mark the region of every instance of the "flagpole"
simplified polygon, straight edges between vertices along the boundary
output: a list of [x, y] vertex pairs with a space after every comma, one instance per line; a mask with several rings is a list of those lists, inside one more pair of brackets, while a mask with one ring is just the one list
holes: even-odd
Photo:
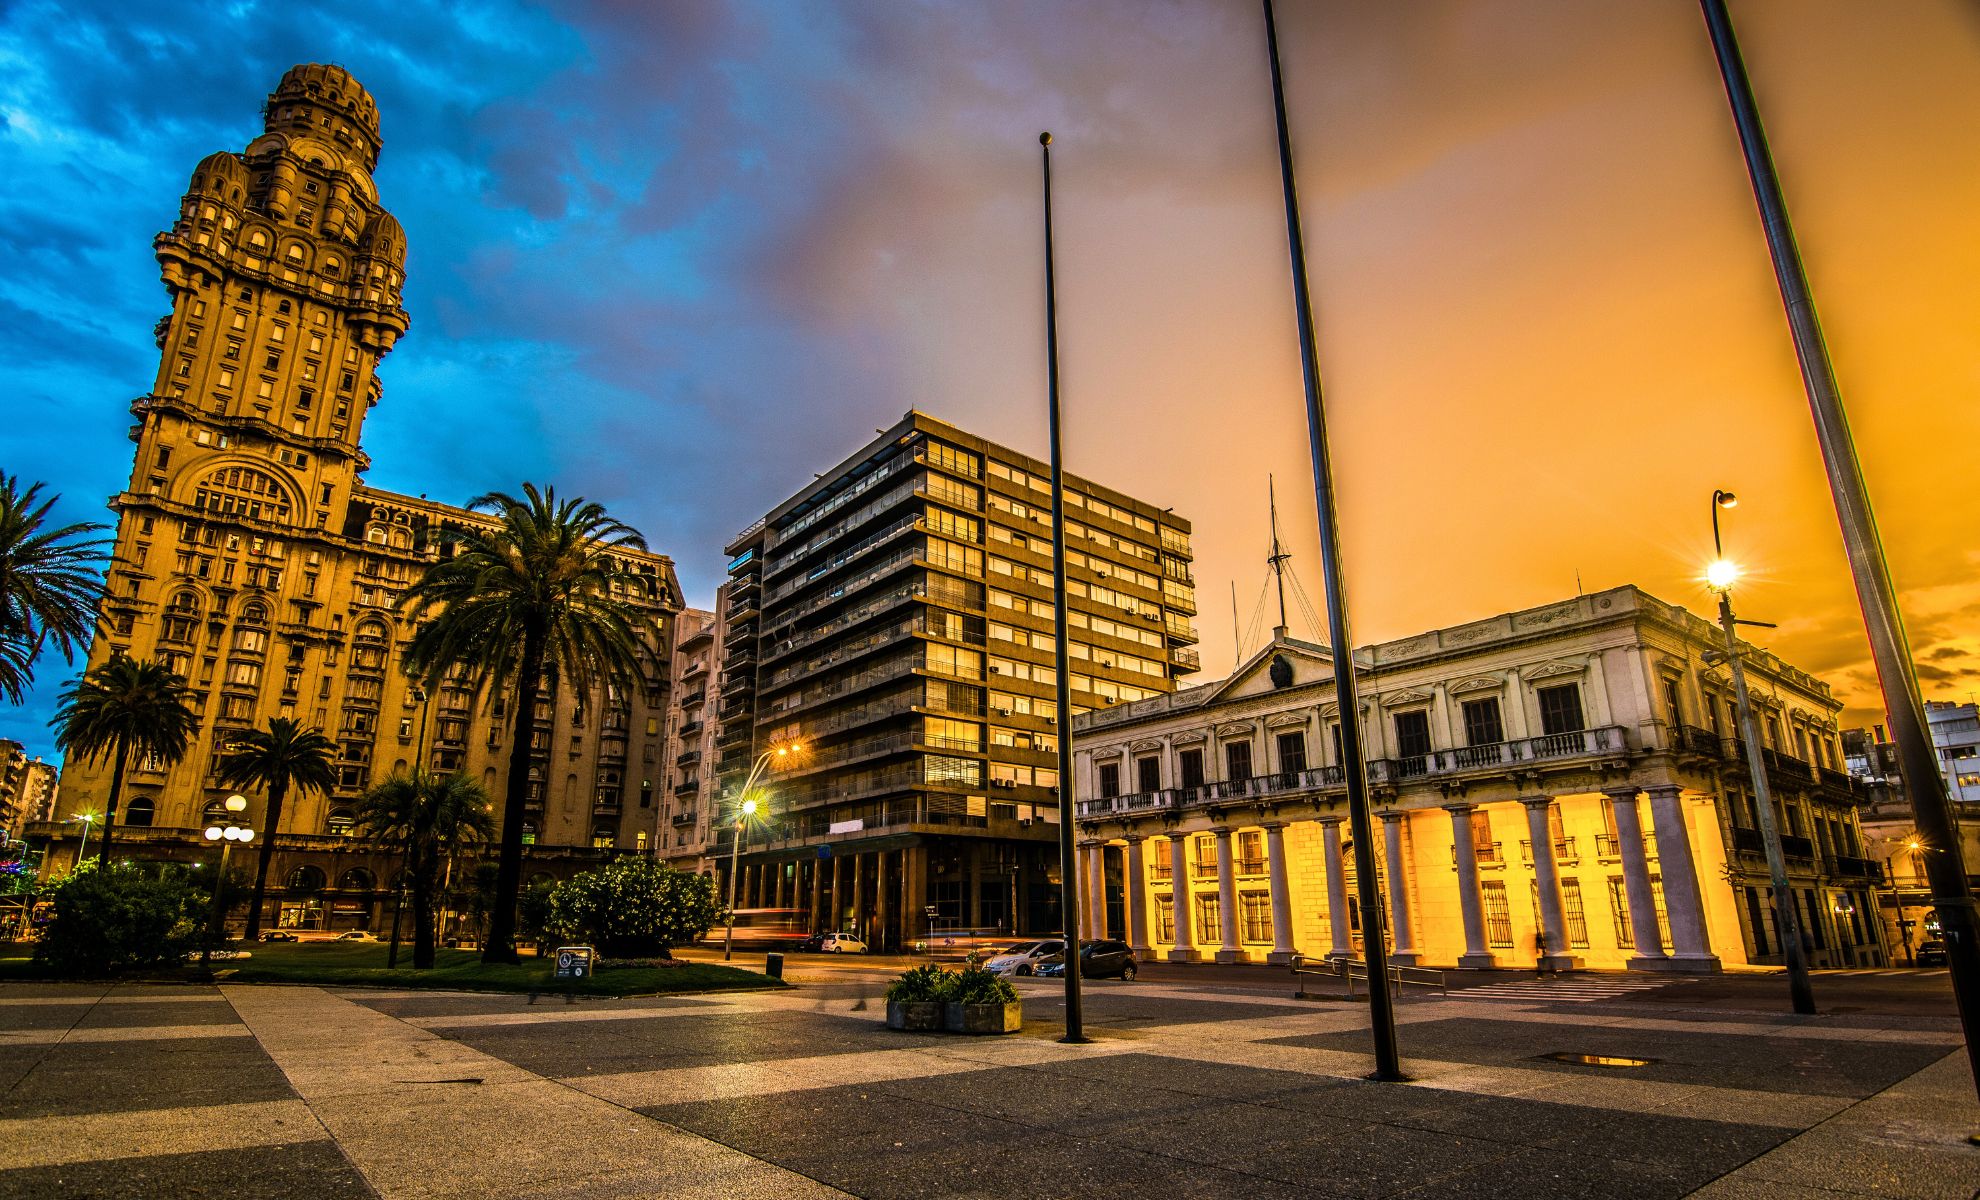
[[[1324, 580], [1325, 603], [1340, 728], [1340, 746], [1355, 859], [1376, 1066], [1369, 1078], [1380, 1081], [1402, 1081], [1384, 935], [1388, 924], [1376, 877], [1376, 849], [1363, 755], [1352, 638], [1348, 620], [1337, 507], [1317, 359], [1317, 349], [1272, 0], [1263, 0], [1308, 423]], [[1345, 914], [1330, 913], [1330, 920], [1340, 921]]]
[[1785, 309], [1864, 620], [1907, 793], [1930, 852], [1923, 857], [1946, 948], [1949, 972], [1975, 1083], [1980, 1088], [1980, 926], [1963, 859], [1957, 821], [1931, 736], [1896, 594], [1840, 392], [1746, 68], [1723, 0], [1700, 0], [1734, 119]]
[[1043, 173], [1050, 463], [1053, 548], [1056, 698], [1060, 735], [1057, 740], [1061, 903], [1066, 942], [1064, 979], [1065, 1031], [1062, 1042], [1084, 1044], [1081, 981], [1079, 886], [1075, 855], [1072, 716], [1068, 642], [1067, 580], [1061, 422], [1051, 181], [1050, 132], [1039, 134]]

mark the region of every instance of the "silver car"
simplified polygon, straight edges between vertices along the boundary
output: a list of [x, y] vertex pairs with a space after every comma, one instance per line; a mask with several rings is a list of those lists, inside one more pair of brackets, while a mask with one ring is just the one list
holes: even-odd
[[984, 965], [986, 969], [998, 975], [1011, 976], [1030, 976], [1034, 974], [1037, 964], [1042, 960], [1063, 954], [1065, 944], [1063, 940], [1051, 939], [1014, 944], [988, 960]]

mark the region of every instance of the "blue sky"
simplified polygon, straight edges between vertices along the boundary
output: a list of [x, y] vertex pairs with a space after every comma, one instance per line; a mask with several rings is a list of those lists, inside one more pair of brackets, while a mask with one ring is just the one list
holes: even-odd
[[[1253, 0], [819, 0], [555, 4], [8, 2], [0, 15], [0, 466], [64, 493], [64, 516], [91, 519], [129, 477], [128, 404], [153, 378], [152, 324], [166, 307], [149, 249], [202, 155], [248, 142], [267, 92], [294, 62], [340, 62], [377, 97], [385, 130], [378, 188], [408, 231], [410, 333], [384, 365], [385, 397], [364, 430], [373, 484], [453, 501], [530, 478], [602, 500], [676, 561], [691, 603], [711, 601], [725, 539], [913, 405], [1036, 453], [1044, 436], [1036, 133], [1055, 131], [1070, 466], [1196, 520], [1206, 669], [1228, 666], [1265, 578], [1264, 475], [1275, 471], [1296, 568], [1317, 595], [1298, 376], [1261, 29]], [[1702, 609], [1695, 578], [1709, 490], [1739, 489], [1741, 534], [1767, 545], [1750, 597], [1782, 626], [1779, 648], [1869, 709], [1866, 659], [1764, 253], [1696, 9], [1533, 0], [1425, 0], [1422, 4], [1282, 3], [1281, 17], [1341, 479], [1358, 640], [1397, 636], [1628, 581]], [[1980, 433], [1971, 199], [1980, 188], [1980, 43], [1971, 9], [1943, 0], [1870, 11], [1842, 0], [1746, 0], [1736, 6], [1921, 646], [1950, 688], [1980, 680], [1980, 570], [1966, 522], [1943, 513], [1957, 462], [1917, 461], [1923, 437], [1969, 446]], [[43, 753], [59, 660], [25, 709], [0, 711], [0, 733]]]

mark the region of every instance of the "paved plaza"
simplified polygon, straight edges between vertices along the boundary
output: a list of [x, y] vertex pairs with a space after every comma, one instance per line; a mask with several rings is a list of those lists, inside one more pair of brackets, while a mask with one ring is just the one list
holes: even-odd
[[[1058, 985], [1025, 980], [1026, 1029], [999, 1040], [896, 1033], [881, 1028], [880, 975], [839, 966], [796, 970], [799, 986], [782, 993], [617, 1001], [259, 986], [15, 985], [0, 988], [0, 1197], [451, 1197], [1054, 1196], [1277, 1197], [1305, 1196], [1968, 1197], [1980, 1190], [1979, 1110], [1939, 979], [1899, 978], [1933, 1003], [1873, 1005], [1814, 1018], [1686, 1002], [1685, 984], [1651, 992], [1622, 977], [1581, 976], [1406, 998], [1398, 1009], [1409, 1084], [1371, 1084], [1364, 1004], [1291, 999], [1288, 989], [1188, 977], [1088, 984], [1090, 1046], [1060, 1045]], [[1550, 1054], [1649, 1060], [1627, 1068], [1566, 1062]]]

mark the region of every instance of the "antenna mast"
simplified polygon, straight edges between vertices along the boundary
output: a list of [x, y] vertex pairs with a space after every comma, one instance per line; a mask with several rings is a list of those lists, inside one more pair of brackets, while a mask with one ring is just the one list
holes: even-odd
[[1292, 556], [1283, 549], [1279, 536], [1276, 512], [1275, 483], [1272, 476], [1268, 474], [1268, 501], [1270, 509], [1272, 552], [1267, 561], [1275, 576], [1278, 596], [1278, 611], [1279, 619], [1274, 631], [1275, 640], [1285, 640], [1289, 635], [1285, 590], [1285, 565]]

